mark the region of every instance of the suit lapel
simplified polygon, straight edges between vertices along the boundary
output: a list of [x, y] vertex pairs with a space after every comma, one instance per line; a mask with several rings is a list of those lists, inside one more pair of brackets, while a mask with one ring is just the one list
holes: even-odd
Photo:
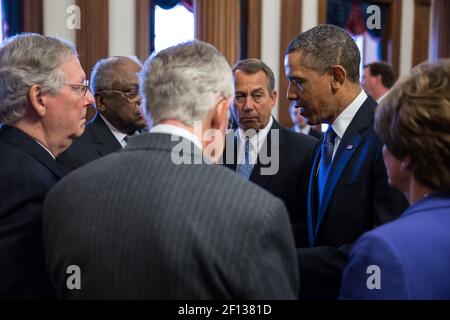
[[320, 160], [320, 155], [321, 145], [323, 142], [324, 137], [322, 137], [318, 143], [315, 152], [313, 160], [313, 165], [311, 171], [309, 180], [308, 197], [307, 215], [308, 221], [308, 238], [310, 246], [314, 246], [315, 233], [314, 231], [313, 216], [317, 211], [316, 204], [317, 206], [316, 196], [317, 198], [317, 180], [316, 175], [318, 168]]
[[[308, 234], [313, 236], [312, 246], [316, 242], [318, 233], [333, 194], [338, 183], [345, 169], [363, 141], [363, 139], [360, 133], [372, 124], [374, 109], [376, 105], [372, 98], [367, 98], [354, 117], [345, 132], [334, 157], [330, 173], [327, 179], [323, 197], [323, 202], [318, 208], [314, 208], [317, 213], [317, 220], [315, 226], [312, 225], [312, 216], [314, 213], [310, 210], [312, 206], [308, 204], [308, 224], [310, 224], [315, 233]], [[309, 198], [310, 204], [315, 202], [314, 196], [316, 196], [317, 189], [316, 186], [316, 172], [318, 164], [320, 161], [320, 146], [316, 151], [314, 162], [314, 169], [311, 175], [314, 181], [310, 179]], [[320, 142], [323, 143], [323, 137]]]
[[3, 140], [16, 146], [24, 150], [32, 156], [55, 175], [59, 178], [61, 178], [69, 172], [66, 168], [62, 167], [48, 152], [31, 137], [22, 131], [14, 127], [4, 125], [1, 129], [5, 134]]
[[92, 133], [96, 151], [102, 156], [121, 150], [122, 147], [101, 117], [97, 114], [95, 119], [93, 120], [92, 127]]

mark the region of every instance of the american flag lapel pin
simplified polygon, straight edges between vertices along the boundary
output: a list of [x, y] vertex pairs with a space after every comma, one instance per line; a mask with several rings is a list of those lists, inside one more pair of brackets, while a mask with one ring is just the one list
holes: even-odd
[[355, 147], [353, 146], [355, 145], [351, 144], [347, 146], [347, 150], [351, 150]]

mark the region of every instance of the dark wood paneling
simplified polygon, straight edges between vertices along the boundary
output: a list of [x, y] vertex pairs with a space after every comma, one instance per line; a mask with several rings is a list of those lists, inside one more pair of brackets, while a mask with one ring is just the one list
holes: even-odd
[[[108, 39], [109, 33], [109, 27], [108, 0], [77, 0], [76, 4], [80, 7], [81, 13], [81, 29], [76, 31], [77, 48], [80, 56], [80, 61], [84, 70], [89, 78], [92, 69], [96, 62], [100, 59], [108, 57], [109, 53], [109, 43]], [[88, 119], [90, 119], [95, 112], [92, 108], [88, 110]]]
[[287, 98], [287, 92], [288, 82], [285, 75], [284, 61], [285, 51], [291, 40], [301, 32], [302, 0], [282, 0], [281, 5], [281, 19], [280, 42], [280, 63], [279, 86], [279, 113], [278, 118], [281, 125], [288, 127], [292, 126], [288, 110], [289, 105], [289, 101]]
[[23, 0], [23, 32], [31, 32], [43, 34], [43, 0]]
[[261, 37], [262, 15], [262, 0], [243, 0], [248, 2], [247, 9], [248, 7], [247, 18], [247, 58], [254, 58], [261, 59]]
[[318, 15], [318, 23], [321, 24], [326, 24], [327, 22], [327, 0], [319, 0]]
[[442, 58], [446, 58], [450, 57], [450, 1], [446, 0], [434, 0], [433, 13], [432, 45], [432, 59]]
[[429, 43], [430, 14], [431, 0], [415, 0], [414, 15], [414, 24], [413, 65], [414, 66], [428, 59]]
[[150, 53], [150, 20], [151, 0], [136, 0], [136, 55], [141, 61], [145, 61], [148, 57]]

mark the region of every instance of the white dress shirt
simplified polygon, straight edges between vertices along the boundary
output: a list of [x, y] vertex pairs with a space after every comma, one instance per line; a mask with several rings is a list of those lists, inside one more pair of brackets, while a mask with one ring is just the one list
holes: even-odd
[[356, 114], [360, 108], [367, 98], [367, 94], [362, 89], [360, 93], [353, 101], [336, 119], [333, 123], [332, 127], [337, 136], [336, 137], [334, 143], [333, 158], [344, 135], [348, 127]]
[[117, 140], [121, 145], [123, 147], [125, 147], [127, 143], [125, 140], [126, 136], [127, 137], [129, 136], [127, 134], [120, 131], [116, 128], [104, 117], [99, 113], [99, 114], [111, 132]]
[[[272, 115], [269, 121], [265, 128], [258, 131], [257, 134], [248, 137], [250, 145], [249, 146], [249, 158], [250, 164], [256, 164], [257, 157], [263, 145], [272, 126], [273, 122]], [[238, 146], [238, 151], [237, 149], [238, 155], [238, 164], [244, 163], [244, 152], [245, 142], [247, 137], [243, 129], [239, 127], [238, 131], [238, 135], [241, 143]]]
[[174, 125], [166, 124], [158, 124], [150, 129], [150, 133], [159, 133], [172, 135], [181, 137], [186, 139], [190, 141], [201, 150], [203, 150], [202, 146], [198, 137], [193, 134], [187, 130], [183, 128]]

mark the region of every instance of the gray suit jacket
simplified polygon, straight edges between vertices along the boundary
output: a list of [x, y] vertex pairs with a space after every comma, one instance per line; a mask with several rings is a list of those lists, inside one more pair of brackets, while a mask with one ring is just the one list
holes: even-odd
[[[174, 158], [182, 154], [189, 160], [201, 161], [201, 151], [188, 142], [189, 151], [179, 153], [180, 142], [174, 141], [166, 134], [145, 134], [131, 138], [126, 148], [87, 165], [67, 176], [49, 193], [44, 210], [44, 236], [50, 277], [60, 298], [81, 299], [297, 299], [299, 281], [295, 248], [287, 212], [283, 203], [264, 190], [245, 181], [228, 169], [218, 165], [194, 164], [175, 165]], [[68, 290], [66, 284], [68, 276], [67, 269], [71, 264], [81, 268], [81, 290]]]

